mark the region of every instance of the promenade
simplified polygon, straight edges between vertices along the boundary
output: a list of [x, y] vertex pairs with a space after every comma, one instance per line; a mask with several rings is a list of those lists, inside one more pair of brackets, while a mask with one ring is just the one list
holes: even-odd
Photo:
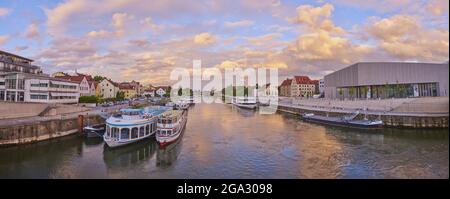
[[374, 115], [410, 116], [426, 117], [429, 116], [435, 117], [442, 116], [449, 116], [449, 98], [447, 97], [410, 98], [394, 99], [378, 99], [356, 100], [342, 100], [320, 99], [315, 99], [280, 97], [279, 100], [279, 105], [284, 107], [297, 108], [314, 111], [320, 111], [336, 113], [351, 113], [359, 110], [361, 112]]

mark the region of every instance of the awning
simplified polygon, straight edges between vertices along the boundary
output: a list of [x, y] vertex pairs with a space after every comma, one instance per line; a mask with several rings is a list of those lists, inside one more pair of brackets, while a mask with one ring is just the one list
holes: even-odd
[[51, 92], [50, 95], [54, 97], [64, 96], [68, 97], [75, 96], [73, 97], [77, 97], [80, 95], [77, 93], [72, 93], [56, 92]]

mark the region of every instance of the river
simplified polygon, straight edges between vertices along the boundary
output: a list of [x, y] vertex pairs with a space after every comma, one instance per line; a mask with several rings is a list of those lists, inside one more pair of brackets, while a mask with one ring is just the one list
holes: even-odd
[[254, 111], [244, 110], [226, 104], [197, 104], [190, 108], [187, 126], [182, 138], [177, 142], [161, 150], [153, 138], [131, 145], [111, 150], [99, 139], [80, 136], [72, 136], [26, 145], [0, 148], [0, 178], [302, 178], [449, 178], [449, 144], [448, 129], [403, 129], [359, 130], [329, 126], [305, 122], [293, 115], [281, 113], [266, 115], [261, 115]]

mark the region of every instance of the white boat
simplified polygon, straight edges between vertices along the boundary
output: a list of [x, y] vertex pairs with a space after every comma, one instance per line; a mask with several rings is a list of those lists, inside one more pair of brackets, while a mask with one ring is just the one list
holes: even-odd
[[170, 108], [161, 106], [157, 106], [153, 107], [149, 107], [141, 109], [121, 109], [119, 114], [115, 114], [109, 117], [106, 121], [106, 131], [103, 137], [106, 144], [110, 147], [116, 147], [136, 142], [137, 141], [142, 140], [151, 136], [154, 135], [157, 130], [157, 126], [156, 124], [158, 116], [164, 112], [171, 109]]
[[233, 104], [241, 108], [251, 109], [255, 109], [257, 106], [256, 98], [254, 97], [235, 97], [233, 100]]
[[187, 119], [187, 111], [185, 110], [171, 110], [165, 112], [158, 117], [157, 127], [158, 127], [156, 134], [156, 139], [160, 146], [164, 146], [171, 143], [175, 141], [179, 138], [183, 131], [186, 125]]

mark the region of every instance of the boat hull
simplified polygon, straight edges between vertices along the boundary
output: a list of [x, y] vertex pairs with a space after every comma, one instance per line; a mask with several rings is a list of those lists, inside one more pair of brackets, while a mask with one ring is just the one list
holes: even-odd
[[157, 135], [155, 136], [156, 140], [160, 146], [161, 147], [163, 147], [172, 143], [178, 140], [181, 136], [185, 128], [187, 122], [187, 118], [183, 120], [183, 125], [182, 123], [181, 127], [177, 133], [172, 136], [162, 137]]
[[233, 103], [234, 105], [241, 108], [250, 109], [256, 109], [257, 105], [255, 104], [245, 104]]
[[307, 121], [308, 121], [325, 124], [343, 127], [359, 128], [368, 129], [378, 129], [383, 128], [384, 124], [382, 122], [380, 123], [375, 123], [371, 124], [365, 121], [359, 120], [353, 121], [333, 120], [331, 119], [329, 120], [321, 118], [313, 117], [302, 117]]
[[105, 142], [110, 148], [114, 148], [130, 144], [144, 140], [154, 135], [156, 133], [154, 132], [146, 136], [140, 138], [134, 139], [124, 140], [120, 140], [108, 138], [103, 137]]

